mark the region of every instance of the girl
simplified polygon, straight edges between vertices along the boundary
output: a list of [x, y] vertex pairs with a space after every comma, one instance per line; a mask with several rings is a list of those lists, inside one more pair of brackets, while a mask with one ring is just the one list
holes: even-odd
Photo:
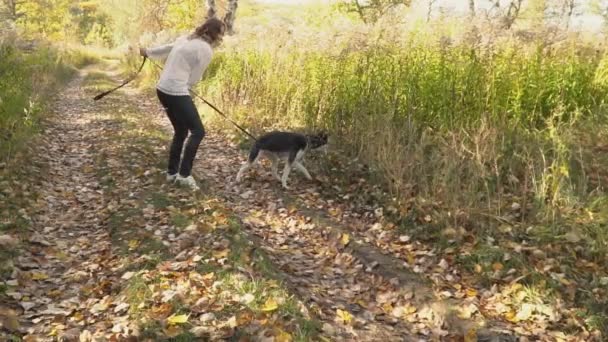
[[[191, 172], [196, 153], [205, 133], [202, 123], [189, 91], [195, 84], [199, 82], [213, 55], [212, 47], [219, 45], [224, 34], [225, 24], [217, 18], [210, 18], [192, 33], [179, 38], [173, 43], [153, 48], [140, 48], [140, 55], [156, 59], [167, 58], [158, 83], [156, 87], [158, 99], [164, 108], [174, 129], [174, 134], [170, 149], [167, 174], [167, 180], [171, 182], [176, 181], [195, 190], [199, 188]], [[182, 149], [189, 130], [190, 134], [182, 155]]]

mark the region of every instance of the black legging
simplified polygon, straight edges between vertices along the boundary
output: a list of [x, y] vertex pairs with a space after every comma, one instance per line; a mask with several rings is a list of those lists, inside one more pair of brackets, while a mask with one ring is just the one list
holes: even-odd
[[[157, 89], [157, 95], [161, 103], [165, 109], [168, 117], [172, 124], [174, 129], [174, 134], [170, 149], [168, 168], [168, 174], [177, 174], [179, 166], [179, 174], [184, 177], [188, 177], [191, 173], [193, 162], [200, 144], [205, 135], [205, 131], [196, 108], [191, 97], [187, 95], [181, 96], [168, 95]], [[188, 130], [191, 133], [187, 143], [180, 163], [180, 158], [184, 142], [188, 134]]]

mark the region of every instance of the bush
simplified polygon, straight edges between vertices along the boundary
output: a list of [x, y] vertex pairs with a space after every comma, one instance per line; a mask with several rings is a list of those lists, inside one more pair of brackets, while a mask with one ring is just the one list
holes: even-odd
[[45, 104], [51, 94], [56, 93], [60, 85], [66, 82], [74, 73], [73, 68], [69, 67], [65, 58], [58, 51], [42, 44], [32, 51], [24, 51], [18, 48], [14, 44], [5, 42], [0, 45], [0, 156], [0, 162], [7, 163], [39, 127], [40, 118]]

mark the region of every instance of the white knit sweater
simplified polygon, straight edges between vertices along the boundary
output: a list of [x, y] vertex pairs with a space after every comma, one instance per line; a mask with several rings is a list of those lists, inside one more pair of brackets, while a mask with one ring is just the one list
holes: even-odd
[[172, 43], [152, 48], [146, 49], [146, 54], [151, 58], [158, 59], [167, 58], [166, 62], [157, 85], [157, 89], [169, 95], [189, 95], [189, 89], [199, 82], [204, 72], [212, 59], [213, 51], [209, 43], [201, 39], [196, 38], [190, 39], [187, 34], [180, 37]]

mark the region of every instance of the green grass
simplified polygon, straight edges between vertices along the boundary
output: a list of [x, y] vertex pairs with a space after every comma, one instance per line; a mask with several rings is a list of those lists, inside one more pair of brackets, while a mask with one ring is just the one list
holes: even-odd
[[0, 44], [0, 95], [0, 153], [0, 162], [8, 163], [12, 161], [40, 129], [40, 121], [45, 116], [48, 102], [61, 86], [74, 76], [75, 71], [66, 55], [62, 52], [42, 42], [32, 53], [27, 53], [7, 42]]

